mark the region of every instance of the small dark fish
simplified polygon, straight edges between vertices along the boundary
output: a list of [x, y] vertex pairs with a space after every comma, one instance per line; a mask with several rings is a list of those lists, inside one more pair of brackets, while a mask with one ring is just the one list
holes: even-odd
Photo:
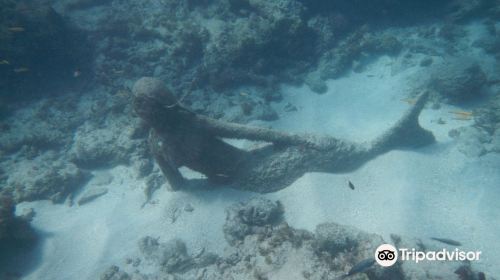
[[353, 275], [363, 272], [369, 268], [375, 263], [375, 259], [371, 258], [369, 258], [361, 261], [352, 267], [347, 274], [343, 275], [340, 279], [344, 279]]
[[355, 187], [351, 181], [349, 179], [348, 181], [348, 185], [350, 189], [354, 190], [355, 188]]
[[456, 246], [460, 246], [463, 245], [459, 242], [451, 239], [443, 238], [439, 238], [431, 237], [430, 239], [443, 243], [449, 245]]

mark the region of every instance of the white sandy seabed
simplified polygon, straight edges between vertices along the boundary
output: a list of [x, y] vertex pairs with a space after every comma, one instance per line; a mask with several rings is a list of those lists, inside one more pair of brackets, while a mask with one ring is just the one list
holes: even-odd
[[[489, 154], [478, 158], [469, 158], [458, 151], [454, 142], [447, 134], [450, 129], [465, 125], [464, 121], [453, 120], [448, 112], [454, 108], [444, 106], [438, 110], [425, 109], [420, 118], [422, 126], [432, 131], [438, 140], [436, 144], [413, 151], [391, 151], [370, 161], [354, 172], [339, 174], [308, 173], [287, 188], [275, 193], [263, 195], [224, 189], [210, 191], [170, 192], [163, 188], [155, 193], [156, 204], [149, 204], [141, 208], [144, 201], [143, 181], [138, 181], [130, 168], [123, 166], [104, 171], [112, 174], [114, 179], [108, 187], [109, 193], [88, 204], [81, 206], [56, 205], [43, 201], [20, 204], [17, 211], [31, 207], [37, 212], [33, 225], [43, 236], [25, 279], [97, 279], [105, 268], [113, 264], [123, 266], [125, 258], [137, 255], [137, 242], [142, 236], [150, 235], [164, 241], [174, 237], [182, 238], [188, 245], [188, 250], [195, 251], [204, 247], [209, 251], [221, 253], [226, 245], [222, 231], [226, 207], [235, 202], [258, 196], [278, 199], [285, 205], [287, 221], [294, 227], [313, 230], [318, 223], [329, 222], [352, 225], [369, 232], [381, 234], [388, 241], [391, 233], [425, 239], [432, 236], [452, 238], [462, 242], [464, 250], [481, 250], [483, 259], [474, 265], [489, 275], [500, 275], [500, 268], [494, 265], [499, 258], [500, 208], [500, 155]], [[357, 141], [369, 141], [396, 122], [409, 105], [401, 101], [411, 89], [409, 78], [418, 74], [417, 67], [394, 74], [390, 58], [383, 57], [359, 74], [353, 73], [343, 78], [328, 83], [329, 91], [321, 96], [303, 88], [284, 87], [285, 101], [276, 106], [281, 115], [279, 120], [273, 123], [255, 123], [287, 131], [321, 133]], [[168, 215], [173, 205], [183, 205], [188, 203], [193, 206], [194, 212], [183, 212], [174, 224]], [[286, 113], [282, 109], [288, 101], [298, 107], [298, 111]], [[353, 191], [347, 187], [346, 180], [351, 180], [357, 188]], [[447, 123], [441, 126], [434, 121], [440, 117]]]

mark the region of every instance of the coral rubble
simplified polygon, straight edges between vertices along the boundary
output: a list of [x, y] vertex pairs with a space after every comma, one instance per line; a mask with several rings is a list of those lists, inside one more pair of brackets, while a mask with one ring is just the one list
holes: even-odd
[[[236, 204], [227, 209], [227, 216], [224, 231], [229, 245], [221, 256], [204, 251], [189, 253], [184, 242], [178, 239], [173, 239], [165, 242], [149, 237], [140, 238], [138, 257], [131, 257], [126, 263], [130, 265], [121, 267], [113, 265], [101, 274], [101, 280], [136, 279], [205, 279], [308, 279], [312, 280], [327, 279], [343, 279], [351, 268], [362, 261], [373, 257], [375, 250], [380, 244], [387, 243], [381, 236], [367, 233], [353, 227], [330, 223], [319, 224], [314, 233], [290, 227], [283, 218], [284, 211], [279, 202], [274, 202], [261, 198], [255, 198], [251, 200]], [[477, 279], [477, 275], [486, 275], [472, 268], [470, 264], [463, 264], [459, 262], [451, 262], [438, 268], [429, 263], [415, 264], [400, 261], [395, 265], [386, 269], [376, 264], [352, 275], [352, 279], [369, 279], [373, 280], [392, 279], [454, 279], [459, 275], [467, 280]], [[418, 244], [423, 245], [421, 240], [393, 235], [392, 243], [397, 241], [397, 246], [406, 246], [418, 248]]]

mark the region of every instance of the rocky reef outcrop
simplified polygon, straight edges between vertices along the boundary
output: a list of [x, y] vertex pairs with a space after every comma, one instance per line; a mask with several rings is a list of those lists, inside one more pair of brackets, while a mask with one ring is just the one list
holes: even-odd
[[90, 171], [99, 168], [113, 166], [120, 164], [130, 164], [136, 166], [140, 176], [147, 176], [153, 167], [147, 158], [148, 153], [145, 139], [148, 130], [140, 123], [139, 119], [132, 116], [129, 95], [124, 91], [119, 91], [104, 97], [100, 91], [90, 92], [85, 95], [72, 94], [40, 99], [25, 108], [17, 110], [0, 123], [0, 167], [3, 171], [0, 177], [0, 192], [10, 193], [16, 202], [48, 199], [54, 202], [62, 202], [87, 182], [90, 177]]
[[284, 210], [282, 205], [279, 201], [273, 202], [269, 200], [259, 199], [254, 199], [247, 202], [233, 205], [228, 209], [226, 210], [227, 216], [223, 231], [224, 231], [225, 237], [229, 244], [234, 245], [243, 241], [247, 235], [256, 234], [266, 225], [277, 225], [282, 221]]
[[72, 163], [55, 158], [53, 153], [48, 153], [33, 160], [22, 164], [13, 166], [6, 181], [6, 185], [0, 192], [11, 194], [16, 202], [29, 201], [48, 199], [56, 203], [61, 203], [68, 195], [72, 193], [84, 184], [89, 177], [88, 173], [82, 170]]
[[[453, 1], [442, 1], [439, 5], [432, 3], [433, 9], [428, 9], [426, 4], [403, 1], [395, 5], [393, 1], [358, 1], [354, 4], [340, 1], [325, 3], [314, 1], [295, 0], [265, 1], [258, 0], [204, 1], [154, 1], [150, 3], [127, 1], [90, 1], [73, 0], [53, 3], [57, 10], [66, 15], [80, 28], [88, 32], [90, 41], [95, 42], [96, 54], [94, 74], [97, 82], [117, 89], [140, 76], [153, 76], [168, 82], [178, 98], [185, 96], [183, 102], [198, 112], [202, 112], [218, 118], [223, 117], [246, 121], [250, 119], [275, 119], [277, 114], [258, 112], [263, 107], [268, 111], [272, 110], [268, 103], [281, 99], [278, 87], [279, 83], [306, 84], [319, 94], [326, 91], [325, 79], [337, 78], [351, 69], [361, 71], [365, 60], [382, 55], [397, 55], [403, 46], [398, 39], [382, 32], [375, 26], [391, 26], [444, 15]], [[224, 96], [224, 104], [220, 104], [220, 95]]]
[[480, 99], [483, 95], [482, 89], [485, 87], [487, 81], [487, 77], [479, 64], [470, 58], [464, 58], [460, 57], [447, 60], [443, 63], [434, 67], [431, 76], [430, 87], [436, 91], [440, 97], [444, 99], [446, 102], [462, 104], [471, 100]]
[[[224, 228], [225, 237], [230, 244], [221, 255], [209, 253], [203, 249], [189, 253], [184, 242], [178, 238], [164, 242], [147, 236], [139, 240], [139, 255], [128, 258], [125, 265], [121, 267], [114, 265], [105, 270], [101, 276], [100, 280], [153, 279], [307, 279], [313, 280], [328, 279], [344, 279], [349, 272], [351, 279], [460, 279], [464, 280], [483, 279], [494, 279], [474, 269], [471, 264], [454, 262], [445, 265], [441, 262], [438, 268], [428, 263], [413, 264], [409, 262], [399, 262], [388, 269], [366, 261], [374, 257], [375, 248], [384, 243], [392, 243], [397, 246], [418, 248], [424, 244], [421, 239], [408, 238], [395, 235], [387, 242], [379, 235], [367, 233], [353, 227], [330, 223], [319, 224], [314, 233], [289, 226], [283, 218], [284, 210], [280, 203], [261, 198], [255, 198], [251, 200], [236, 204], [227, 209], [227, 216]], [[359, 271], [350, 269], [364, 261], [369, 264]]]
[[469, 126], [464, 126], [450, 131], [449, 136], [456, 139], [458, 142], [458, 149], [463, 153], [471, 157], [476, 157], [484, 155], [488, 153], [500, 153], [500, 96], [498, 95], [491, 98], [489, 102], [472, 112], [470, 113], [474, 119], [474, 123]]

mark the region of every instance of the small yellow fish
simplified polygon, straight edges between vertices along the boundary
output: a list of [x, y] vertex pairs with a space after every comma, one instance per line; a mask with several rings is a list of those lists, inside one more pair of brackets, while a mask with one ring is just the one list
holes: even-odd
[[22, 67], [20, 68], [15, 68], [13, 71], [16, 73], [23, 73], [31, 71], [28, 69], [30, 68]]
[[416, 99], [409, 98], [405, 98], [400, 100], [400, 101], [404, 102], [410, 105], [412, 105], [416, 104]]
[[11, 27], [7, 29], [11, 32], [24, 32], [25, 30], [25, 28], [23, 27]]
[[472, 119], [470, 118], [472, 117], [468, 116], [459, 115], [453, 118], [455, 120], [467, 121]]
[[9, 65], [10, 64], [9, 61], [5, 60], [1, 60], [0, 63], [0, 65]]
[[240, 92], [241, 97], [242, 96], [246, 96], [244, 97], [248, 96], [248, 94], [244, 92]]
[[126, 71], [122, 70], [113, 69], [113, 71], [112, 69], [113, 73], [118, 74], [122, 74]]
[[472, 112], [462, 111], [450, 111], [449, 113], [459, 116], [464, 116], [469, 117], [473, 116], [473, 113]]

